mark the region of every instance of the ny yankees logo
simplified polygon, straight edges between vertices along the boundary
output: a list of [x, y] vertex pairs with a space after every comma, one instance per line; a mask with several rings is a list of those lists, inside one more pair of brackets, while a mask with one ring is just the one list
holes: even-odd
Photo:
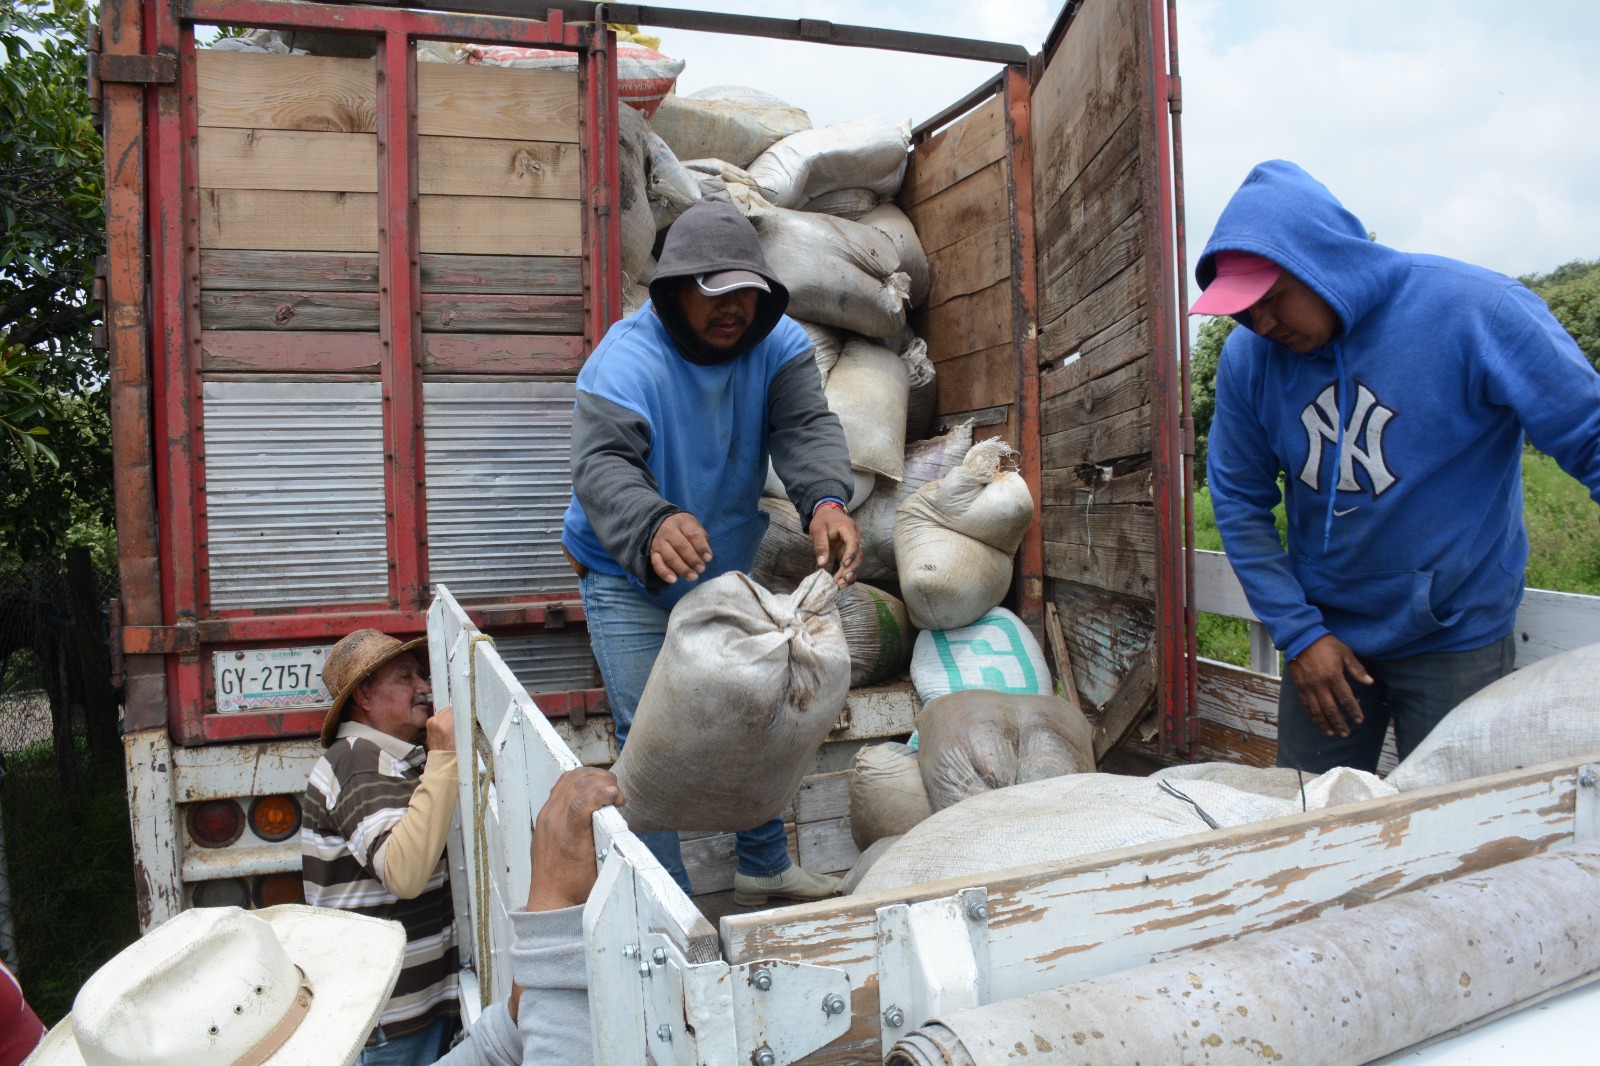
[[[1337, 491], [1358, 492], [1363, 490], [1355, 477], [1354, 464], [1359, 461], [1371, 482], [1374, 497], [1380, 496], [1398, 480], [1388, 467], [1383, 453], [1383, 430], [1396, 412], [1380, 403], [1374, 394], [1363, 384], [1357, 382], [1356, 400], [1345, 435], [1337, 486]], [[1321, 460], [1324, 442], [1338, 446], [1338, 411], [1336, 386], [1330, 385], [1302, 412], [1301, 421], [1308, 434], [1308, 455], [1298, 479], [1314, 490], [1319, 490]]]

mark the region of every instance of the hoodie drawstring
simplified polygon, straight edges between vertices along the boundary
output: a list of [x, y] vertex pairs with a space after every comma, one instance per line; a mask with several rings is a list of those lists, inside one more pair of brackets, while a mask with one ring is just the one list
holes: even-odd
[[1336, 403], [1337, 407], [1337, 439], [1335, 460], [1331, 477], [1332, 481], [1325, 520], [1323, 551], [1328, 551], [1330, 542], [1339, 482], [1342, 475], [1342, 460], [1345, 437], [1345, 417], [1346, 377], [1342, 354], [1342, 343], [1334, 342], [1334, 349], [1337, 377]]

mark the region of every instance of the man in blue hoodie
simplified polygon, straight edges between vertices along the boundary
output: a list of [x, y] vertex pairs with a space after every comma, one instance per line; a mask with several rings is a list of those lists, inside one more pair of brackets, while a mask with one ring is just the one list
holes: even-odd
[[[754, 227], [731, 202], [703, 200], [684, 213], [669, 230], [645, 307], [613, 325], [579, 374], [572, 437], [573, 498], [565, 515], [562, 543], [577, 571], [591, 641], [608, 695], [619, 746], [624, 743], [674, 606], [698, 580], [750, 569], [768, 522], [758, 505], [770, 459], [813, 540], [819, 569], [835, 559], [840, 587], [853, 582], [860, 554], [860, 532], [844, 508], [853, 484], [843, 429], [826, 402], [808, 334], [784, 314], [789, 293], [766, 264]], [[835, 894], [839, 880], [792, 865], [781, 818], [736, 836], [735, 902], [760, 906], [773, 896], [809, 901]], [[687, 894], [690, 890], [676, 832], [639, 834]]]
[[[1522, 519], [1521, 457], [1524, 435], [1600, 499], [1600, 378], [1539, 297], [1512, 279], [1459, 261], [1397, 251], [1370, 240], [1366, 227], [1321, 184], [1290, 162], [1257, 165], [1227, 205], [1196, 268], [1202, 294], [1190, 313], [1233, 316], [1244, 327], [1230, 335], [1220, 359], [1207, 471], [1218, 527], [1249, 602], [1289, 664], [1279, 711], [1278, 764], [1317, 773], [1341, 765], [1374, 771], [1390, 720], [1403, 759], [1458, 702], [1513, 667], [1513, 622], [1522, 594], [1528, 542]], [[1288, 552], [1282, 548], [1270, 511], [1282, 499], [1288, 519]]]

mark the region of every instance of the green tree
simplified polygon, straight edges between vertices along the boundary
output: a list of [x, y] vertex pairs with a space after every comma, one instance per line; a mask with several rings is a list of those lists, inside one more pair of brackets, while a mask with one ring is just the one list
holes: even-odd
[[1529, 275], [1519, 279], [1544, 299], [1562, 325], [1574, 338], [1592, 365], [1600, 371], [1600, 260], [1574, 260], [1546, 274]]
[[1215, 382], [1222, 346], [1238, 323], [1230, 317], [1213, 317], [1205, 320], [1191, 349], [1190, 372], [1192, 407], [1196, 435], [1195, 474], [1197, 486], [1205, 483], [1209, 431], [1215, 412]]
[[111, 480], [105, 356], [90, 343], [98, 309], [91, 298], [94, 263], [104, 246], [102, 147], [90, 117], [83, 44], [88, 17], [87, 0], [11, 0], [0, 13], [0, 433], [11, 446], [0, 448], [0, 558], [15, 560], [57, 554], [69, 543], [90, 543], [103, 555], [111, 522]]

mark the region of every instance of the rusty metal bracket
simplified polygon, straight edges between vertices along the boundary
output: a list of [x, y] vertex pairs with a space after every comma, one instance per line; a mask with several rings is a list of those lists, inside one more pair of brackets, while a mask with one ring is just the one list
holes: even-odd
[[91, 82], [103, 82], [165, 85], [177, 83], [177, 58], [171, 54], [119, 54], [88, 52], [88, 76]]
[[177, 654], [185, 663], [198, 661], [200, 642], [199, 626], [194, 619], [186, 619], [173, 626], [143, 626], [123, 625], [119, 631], [119, 651], [122, 656], [151, 654], [158, 655]]

